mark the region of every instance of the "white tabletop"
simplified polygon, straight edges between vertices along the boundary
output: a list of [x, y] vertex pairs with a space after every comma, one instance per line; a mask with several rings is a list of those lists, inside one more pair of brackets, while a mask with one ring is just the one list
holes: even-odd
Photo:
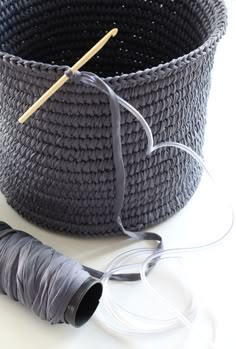
[[[81, 329], [76, 329], [68, 325], [51, 325], [40, 319], [18, 303], [12, 301], [4, 295], [0, 295], [0, 348], [9, 349], [39, 349], [43, 348], [62, 349], [92, 348], [97, 345], [114, 349], [127, 348], [144, 349], [160, 348], [164, 349], [179, 348], [208, 348], [194, 336], [189, 337], [189, 331], [185, 329], [164, 336], [156, 335], [128, 336], [117, 334], [101, 325], [96, 315], [85, 325]], [[235, 69], [236, 1], [229, 0], [229, 25], [227, 34], [219, 45], [216, 56], [208, 112], [208, 120], [205, 149], [205, 159], [211, 172], [224, 189], [229, 192], [235, 207], [236, 188], [235, 181], [236, 176], [235, 155], [236, 146], [235, 127], [235, 86], [236, 76]], [[212, 327], [211, 314], [214, 318], [217, 342], [220, 348], [235, 348], [236, 342], [234, 333], [236, 302], [235, 298], [236, 290], [235, 282], [236, 248], [236, 241], [235, 234], [231, 234], [229, 238], [222, 244], [210, 250], [185, 257], [184, 264], [190, 272], [190, 281], [186, 279], [186, 283], [191, 283], [199, 298], [199, 313], [195, 321], [201, 333], [206, 336], [211, 336]], [[163, 236], [165, 245], [169, 247], [176, 247], [198, 245], [215, 240], [223, 234], [230, 222], [229, 211], [225, 211], [225, 201], [220, 199], [219, 186], [214, 186], [203, 180], [202, 185], [188, 205], [179, 213], [163, 224], [153, 229]], [[0, 219], [5, 221], [15, 228], [28, 232], [66, 255], [79, 259], [81, 263], [104, 270], [113, 257], [131, 248], [147, 246], [145, 242], [134, 243], [128, 242], [126, 238], [96, 239], [88, 240], [51, 233], [31, 224], [20, 216], [11, 208], [7, 204], [4, 197], [0, 194]], [[134, 293], [128, 286], [120, 285], [115, 292], [116, 300], [122, 304], [134, 307]], [[171, 277], [171, 271], [164, 281], [160, 273], [160, 280], [171, 284], [172, 292], [170, 300], [176, 303], [179, 287]], [[136, 306], [137, 310], [142, 302], [142, 289], [138, 294], [138, 286], [134, 286]], [[156, 279], [158, 282], [158, 271], [156, 271]], [[169, 268], [175, 268], [173, 262]]]

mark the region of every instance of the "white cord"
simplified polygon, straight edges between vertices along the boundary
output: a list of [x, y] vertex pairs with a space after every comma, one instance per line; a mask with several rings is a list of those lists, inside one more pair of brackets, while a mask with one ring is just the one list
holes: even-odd
[[[155, 252], [155, 249], [136, 249], [123, 253], [114, 259], [108, 266], [102, 280], [104, 287], [104, 295], [101, 301], [116, 321], [121, 324], [124, 328], [120, 328], [110, 323], [107, 325], [114, 331], [127, 335], [142, 334], [167, 333], [174, 330], [184, 324], [188, 328], [212, 348], [216, 348], [215, 342], [205, 337], [196, 329], [192, 323], [197, 310], [193, 295], [191, 294], [188, 306], [183, 312], [179, 312], [173, 305], [154, 288], [150, 284], [147, 279], [146, 274], [148, 266], [153, 260], [158, 259], [176, 258], [178, 256], [188, 253], [198, 252], [215, 246], [224, 240], [228, 236], [232, 229], [234, 221], [234, 214], [232, 210], [232, 219], [229, 227], [224, 235], [220, 238], [210, 243], [199, 246], [195, 246], [187, 248], [180, 248], [164, 250]], [[170, 309], [177, 315], [174, 318], [166, 320], [156, 319], [158, 318], [152, 319], [129, 312], [113, 300], [108, 289], [108, 282], [112, 274], [118, 273], [134, 265], [128, 266], [126, 265], [120, 266], [120, 264], [124, 263], [132, 256], [140, 256], [148, 253], [150, 254], [148, 258], [146, 258], [140, 269], [141, 278], [145, 287], [161, 299], [166, 305]], [[209, 176], [212, 179], [210, 174], [201, 158], [191, 149], [184, 145], [172, 142], [167, 142], [154, 147], [152, 152], [165, 147], [174, 147], [183, 150], [193, 157], [201, 166]], [[148, 330], [144, 330], [140, 327], [134, 324], [134, 319], [138, 320], [142, 319], [144, 321], [141, 326], [145, 327], [144, 322], [149, 321], [152, 325]], [[106, 318], [101, 313], [101, 309], [98, 312], [100, 320], [107, 326]], [[156, 325], [153, 327], [153, 323]]]
[[[179, 311], [148, 282], [146, 275], [148, 265], [156, 259], [160, 259], [157, 262], [171, 258], [176, 258], [188, 253], [198, 252], [215, 246], [223, 241], [231, 232], [234, 222], [234, 213], [232, 209], [232, 218], [229, 227], [222, 237], [210, 243], [199, 246], [194, 246], [187, 248], [180, 248], [157, 251], [154, 249], [135, 249], [124, 253], [115, 258], [108, 266], [102, 280], [104, 288], [104, 293], [101, 302], [109, 313], [120, 327], [114, 325], [107, 321], [106, 317], [102, 313], [99, 307], [97, 313], [101, 321], [107, 326], [116, 332], [128, 335], [163, 333], [167, 333], [174, 330], [179, 327], [184, 325], [196, 335], [212, 349], [216, 348], [214, 341], [203, 336], [195, 327], [192, 322], [197, 312], [197, 309], [193, 293], [190, 294], [188, 305], [183, 312]], [[125, 270], [125, 269], [137, 266], [136, 264], [128, 265], [123, 264], [132, 256], [142, 256], [147, 253], [151, 255], [141, 264], [140, 271], [141, 278], [146, 288], [162, 300], [167, 307], [175, 313], [175, 317], [168, 319], [149, 318], [145, 316], [141, 316], [129, 311], [113, 300], [108, 289], [108, 282], [112, 275]], [[148, 155], [162, 148], [174, 147], [187, 153], [195, 160], [208, 175], [213, 180], [211, 175], [200, 156], [186, 145], [174, 142], [167, 142], [154, 146], [152, 131], [144, 118], [138, 111], [120, 97], [118, 97], [119, 103], [126, 106], [142, 125], [146, 133], [148, 140], [148, 146], [147, 153]], [[137, 321], [134, 324], [134, 320], [142, 320], [141, 326], [137, 326]], [[148, 322], [151, 324], [148, 330], [143, 329]]]

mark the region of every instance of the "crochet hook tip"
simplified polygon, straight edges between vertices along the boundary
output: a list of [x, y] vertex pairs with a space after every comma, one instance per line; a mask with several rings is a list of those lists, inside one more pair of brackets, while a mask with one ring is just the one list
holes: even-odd
[[112, 37], [115, 37], [116, 36], [118, 32], [118, 28], [113, 28], [110, 33], [111, 33]]
[[[64, 74], [61, 78], [50, 87], [32, 106], [18, 119], [19, 123], [22, 124], [31, 117], [31, 115], [37, 111], [57, 90], [61, 88], [68, 79], [68, 77]], [[111, 30], [94, 46], [79, 60], [71, 67], [72, 72], [74, 73], [77, 71], [86, 63], [98, 52], [102, 49], [104, 45], [108, 42], [111, 37], [115, 37], [116, 36], [118, 32], [118, 28], [114, 28]]]

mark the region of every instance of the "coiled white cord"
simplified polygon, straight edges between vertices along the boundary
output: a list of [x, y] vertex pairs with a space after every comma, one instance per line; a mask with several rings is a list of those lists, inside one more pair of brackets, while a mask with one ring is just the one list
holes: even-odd
[[[196, 302], [192, 292], [189, 292], [189, 301], [187, 306], [183, 312], [178, 310], [162, 295], [153, 287], [147, 279], [147, 269], [151, 262], [158, 260], [157, 263], [164, 260], [178, 258], [185, 254], [201, 251], [215, 246], [223, 241], [231, 232], [234, 222], [234, 213], [232, 209], [232, 215], [229, 227], [222, 237], [212, 242], [199, 246], [194, 246], [186, 248], [179, 248], [156, 251], [155, 249], [146, 249], [144, 248], [134, 249], [124, 253], [115, 258], [108, 266], [102, 280], [104, 287], [104, 293], [101, 302], [116, 322], [118, 326], [106, 321], [106, 319], [99, 308], [97, 313], [99, 318], [103, 323], [114, 331], [125, 335], [148, 334], [156, 334], [167, 333], [174, 330], [179, 327], [185, 326], [189, 329], [212, 349], [216, 349], [214, 338], [209, 339], [202, 335], [195, 327], [192, 322], [197, 312]], [[128, 268], [137, 267], [137, 264], [129, 264], [125, 265], [126, 261], [132, 256], [142, 256], [149, 255], [141, 265], [139, 263], [141, 278], [144, 286], [156, 296], [160, 298], [169, 309], [176, 315], [169, 319], [150, 318], [146, 316], [141, 316], [133, 312], [127, 310], [112, 299], [108, 286], [108, 282], [112, 274], [120, 273]], [[201, 157], [186, 145], [174, 142], [168, 142], [153, 146], [153, 138], [152, 131], [143, 117], [136, 109], [131, 106], [132, 113], [142, 125], [146, 133], [148, 140], [148, 145], [147, 156], [153, 152], [163, 148], [173, 147], [183, 151], [190, 155], [201, 167], [208, 175], [213, 180], [211, 175]], [[126, 103], [122, 98], [118, 97], [120, 105]], [[148, 329], [144, 328], [148, 325]]]

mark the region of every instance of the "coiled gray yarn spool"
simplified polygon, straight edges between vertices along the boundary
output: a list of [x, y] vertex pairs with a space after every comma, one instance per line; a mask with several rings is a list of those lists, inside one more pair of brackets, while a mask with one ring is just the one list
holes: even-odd
[[65, 323], [69, 323], [75, 327], [79, 327], [89, 320], [97, 308], [102, 292], [102, 285], [100, 281], [92, 277], [83, 268], [78, 261], [66, 257], [48, 246], [44, 245], [39, 241], [27, 233], [13, 229], [4, 222], [0, 222], [0, 293], [7, 295], [12, 299], [19, 302], [29, 308], [42, 319], [48, 321], [52, 324]]
[[[226, 27], [226, 10], [222, 0], [169, 0], [135, 1], [80, 0], [24, 1], [2, 0], [1, 4], [0, 35], [0, 143], [0, 188], [10, 205], [31, 221], [53, 230], [70, 232], [85, 235], [108, 235], [122, 233], [114, 217], [114, 199], [117, 193], [112, 147], [111, 121], [108, 97], [96, 89], [71, 80], [58, 92], [22, 127], [16, 120], [55, 80], [104, 34], [104, 28], [119, 27], [119, 37], [108, 44], [97, 58], [86, 65], [86, 70], [96, 73], [109, 83], [113, 90], [140, 111], [152, 128], [155, 144], [168, 140], [185, 143], [201, 154], [203, 144], [207, 102], [210, 85], [210, 77], [216, 46]], [[126, 111], [121, 112], [121, 136], [123, 157], [126, 173], [126, 187], [121, 216], [124, 225], [127, 229], [134, 230], [158, 223], [172, 215], [185, 205], [197, 187], [200, 177], [200, 171], [187, 155], [174, 149], [158, 152], [147, 158], [146, 153], [147, 140], [141, 125]]]

